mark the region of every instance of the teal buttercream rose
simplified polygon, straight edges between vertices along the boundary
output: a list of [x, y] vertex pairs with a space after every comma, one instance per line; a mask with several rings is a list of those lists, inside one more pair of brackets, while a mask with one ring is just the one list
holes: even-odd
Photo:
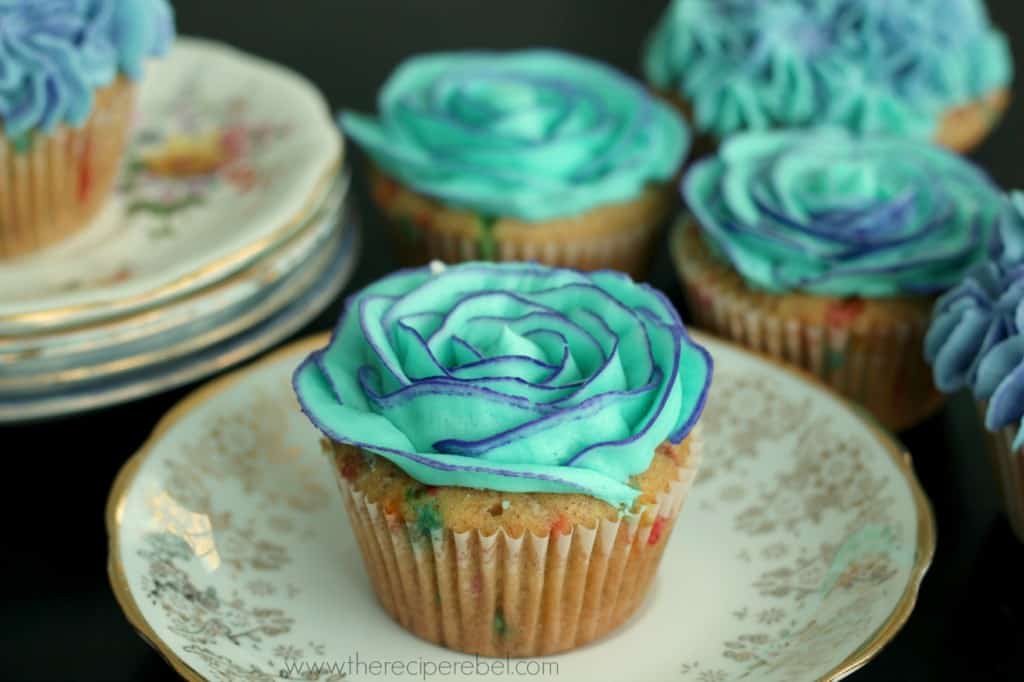
[[649, 183], [670, 180], [679, 167], [689, 146], [689, 133], [673, 110], [648, 95], [643, 87], [613, 69], [590, 60], [555, 51], [533, 50], [502, 54], [470, 52], [417, 56], [401, 64], [379, 94], [377, 119], [348, 111], [341, 116], [342, 127], [385, 171], [413, 189], [453, 206], [487, 214], [538, 221], [578, 214], [596, 206], [635, 198]]
[[679, 92], [694, 106], [696, 128], [722, 137], [739, 130], [831, 124], [859, 132], [876, 132], [919, 137], [932, 136], [943, 113], [1007, 85], [1012, 77], [1012, 59], [1005, 37], [992, 27], [981, 0], [674, 0], [655, 30], [643, 56], [646, 76], [656, 87]]
[[878, 297], [938, 293], [959, 282], [965, 273], [988, 253], [1002, 205], [1000, 192], [980, 169], [958, 156], [927, 143], [891, 137], [855, 137], [841, 129], [741, 133], [727, 140], [717, 155], [697, 163], [688, 171], [683, 183], [683, 196], [713, 250], [730, 262], [750, 286], [774, 292], [798, 290], [821, 295]]
[[294, 387], [305, 414], [332, 440], [356, 445], [387, 458], [424, 484], [526, 492], [585, 493], [615, 505], [631, 505], [639, 492], [629, 485], [630, 477], [647, 469], [658, 446], [666, 440], [679, 443], [691, 430], [702, 411], [711, 376], [711, 356], [690, 339], [671, 303], [657, 291], [612, 271], [585, 273], [536, 265], [467, 263], [436, 272], [428, 268], [399, 271], [351, 297], [330, 344], [303, 363], [294, 376]]

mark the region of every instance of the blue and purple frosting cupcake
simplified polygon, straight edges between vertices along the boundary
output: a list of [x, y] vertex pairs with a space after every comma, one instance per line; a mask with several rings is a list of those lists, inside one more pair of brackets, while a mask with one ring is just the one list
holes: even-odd
[[978, 401], [985, 428], [990, 434], [991, 453], [1009, 517], [1018, 536], [1024, 541], [1024, 364], [1024, 193], [1014, 192], [1007, 198], [990, 258], [971, 269], [961, 282], [938, 300], [925, 343], [926, 358], [933, 368], [936, 385], [944, 392], [951, 393], [966, 389]]
[[533, 261], [585, 270], [612, 268], [636, 274], [644, 271], [660, 224], [675, 203], [671, 184], [689, 148], [689, 131], [673, 109], [649, 94], [643, 86], [610, 67], [582, 57], [551, 50], [530, 50], [506, 53], [474, 52], [431, 54], [411, 58], [399, 66], [380, 90], [376, 118], [346, 111], [340, 119], [346, 134], [360, 144], [373, 162], [372, 195], [393, 226], [393, 239], [403, 263], [416, 264], [437, 258], [450, 263], [468, 260]]
[[134, 108], [134, 83], [141, 79], [146, 58], [166, 53], [175, 35], [172, 9], [166, 0], [0, 0], [0, 127], [3, 139], [0, 148], [0, 260], [31, 252], [59, 240], [88, 223], [104, 203], [113, 186], [131, 127]]
[[693, 164], [683, 180], [682, 193], [691, 216], [674, 231], [672, 249], [692, 311], [700, 324], [741, 343], [812, 371], [842, 394], [866, 407], [885, 425], [897, 431], [916, 423], [942, 402], [920, 353], [934, 298], [958, 282], [990, 252], [1000, 214], [1001, 193], [980, 169], [953, 153], [926, 142], [887, 136], [857, 136], [841, 128], [741, 133], [725, 141], [718, 154]]
[[991, 25], [982, 0], [674, 0], [651, 36], [643, 58], [647, 81], [685, 110], [699, 133], [718, 139], [743, 131], [828, 125], [843, 127], [856, 133], [874, 133], [928, 139], [963, 152], [980, 142], [1006, 107], [1013, 66], [1005, 36]]
[[528, 264], [467, 263], [446, 268], [437, 262], [434, 267], [399, 271], [352, 296], [330, 343], [303, 363], [294, 376], [294, 387], [304, 412], [328, 440], [346, 506], [379, 602], [399, 623], [423, 638], [460, 651], [491, 656], [535, 656], [570, 649], [602, 636], [626, 620], [643, 600], [697, 468], [701, 452], [697, 428], [711, 379], [710, 355], [689, 337], [671, 303], [659, 292], [614, 271], [587, 273]]

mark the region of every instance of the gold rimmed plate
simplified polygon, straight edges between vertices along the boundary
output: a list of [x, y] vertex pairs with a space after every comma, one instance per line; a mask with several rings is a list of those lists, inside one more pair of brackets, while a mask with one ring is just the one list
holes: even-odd
[[105, 366], [118, 364], [126, 358], [154, 351], [176, 351], [179, 344], [196, 336], [199, 329], [208, 329], [227, 319], [235, 320], [256, 308], [282, 281], [302, 279], [303, 274], [295, 271], [300, 268], [307, 270], [306, 276], [317, 274], [313, 262], [335, 232], [346, 227], [340, 217], [346, 204], [349, 181], [347, 174], [338, 178], [330, 195], [299, 232], [255, 262], [230, 277], [183, 297], [137, 313], [71, 328], [10, 337], [0, 336], [0, 393], [46, 387], [78, 378], [103, 377]]
[[101, 216], [86, 230], [49, 250], [0, 264], [0, 335], [30, 334], [73, 326], [143, 310], [209, 285], [239, 271], [297, 232], [324, 201], [343, 158], [342, 140], [322, 95], [305, 78], [276, 65], [213, 42], [182, 38], [165, 59], [152, 63], [139, 93], [139, 126], [127, 153], [121, 184]]
[[22, 392], [0, 394], [0, 424], [41, 420], [89, 411], [158, 393], [216, 373], [253, 357], [285, 339], [313, 319], [335, 300], [350, 278], [358, 259], [361, 237], [355, 214], [350, 211], [343, 218], [345, 227], [334, 231], [309, 262], [303, 264], [257, 302], [236, 316], [205, 329], [197, 329], [181, 343], [123, 358], [103, 368], [103, 373], [69, 376], [58, 383]]
[[[743, 678], [765, 681], [839, 679], [865, 664], [893, 637], [909, 615], [935, 547], [933, 516], [906, 457], [893, 440], [825, 389], [790, 370], [699, 334], [716, 359], [716, 375], [704, 420], [706, 449], [702, 472], [668, 546], [649, 601], [629, 624], [602, 642], [514, 669], [523, 678], [544, 673], [561, 680], [724, 681]], [[114, 593], [133, 626], [186, 678], [195, 680], [296, 678], [363, 679], [354, 662], [419, 661], [419, 666], [474, 672], [460, 666], [475, 659], [421, 641], [394, 624], [375, 602], [317, 433], [299, 412], [288, 380], [305, 354], [327, 343], [323, 336], [293, 344], [248, 368], [200, 389], [168, 414], [143, 449], [124, 466], [108, 500], [109, 571]]]

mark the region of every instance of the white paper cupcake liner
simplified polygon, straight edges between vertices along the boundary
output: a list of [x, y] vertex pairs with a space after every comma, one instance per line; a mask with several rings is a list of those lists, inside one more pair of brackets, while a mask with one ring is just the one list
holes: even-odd
[[[670, 488], [657, 496], [656, 502], [616, 521], [601, 520], [593, 529], [578, 524], [566, 532], [540, 537], [527, 532], [516, 538], [502, 530], [488, 536], [477, 530], [457, 533], [447, 529], [431, 532], [430, 537], [396, 513], [388, 513], [339, 475], [338, 480], [350, 521], [375, 592], [383, 608], [406, 629], [424, 639], [454, 650], [487, 656], [518, 657], [545, 655], [573, 648], [607, 634], [634, 613], [645, 597], [676, 519], [695, 478], [700, 459], [700, 440], [691, 434], [690, 453]], [[653, 514], [654, 523], [642, 523]]]

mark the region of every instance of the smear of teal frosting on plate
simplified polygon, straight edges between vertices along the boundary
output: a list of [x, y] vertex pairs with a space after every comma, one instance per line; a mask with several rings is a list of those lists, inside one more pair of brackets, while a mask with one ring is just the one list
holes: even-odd
[[310, 356], [294, 374], [294, 387], [304, 412], [328, 437], [380, 454], [422, 483], [521, 492], [585, 493], [614, 505], [631, 505], [639, 491], [629, 485], [630, 477], [648, 469], [657, 447], [666, 440], [678, 443], [689, 433], [702, 411], [713, 370], [709, 354], [690, 339], [671, 303], [661, 293], [613, 271], [586, 273], [528, 264], [466, 263], [435, 273], [428, 268], [400, 271], [353, 295], [327, 348]]
[[503, 53], [471, 52], [433, 54], [414, 57], [401, 64], [380, 91], [377, 118], [351, 112], [342, 113], [341, 123], [347, 134], [360, 143], [377, 164], [406, 185], [447, 204], [493, 216], [505, 216], [534, 221], [571, 216], [600, 205], [634, 199], [649, 183], [670, 180], [678, 169], [689, 147], [690, 135], [675, 111], [649, 95], [641, 85], [610, 67], [588, 59], [549, 49]]
[[956, 285], [972, 266], [987, 256], [1003, 206], [1002, 194], [979, 168], [957, 155], [926, 142], [894, 137], [852, 135], [841, 128], [741, 133], [724, 142], [718, 154], [692, 166], [683, 181], [683, 196], [713, 251], [728, 260], [750, 286], [774, 292], [801, 291], [820, 295], [877, 297], [934, 294]]
[[723, 137], [735, 131], [831, 124], [859, 132], [878, 132], [927, 138], [935, 132], [940, 117], [949, 109], [980, 98], [1011, 82], [1013, 63], [1005, 36], [991, 26], [983, 1], [974, 0], [675, 0], [662, 18], [647, 45], [643, 63], [648, 80], [657, 87], [678, 92], [694, 107], [696, 128]]

